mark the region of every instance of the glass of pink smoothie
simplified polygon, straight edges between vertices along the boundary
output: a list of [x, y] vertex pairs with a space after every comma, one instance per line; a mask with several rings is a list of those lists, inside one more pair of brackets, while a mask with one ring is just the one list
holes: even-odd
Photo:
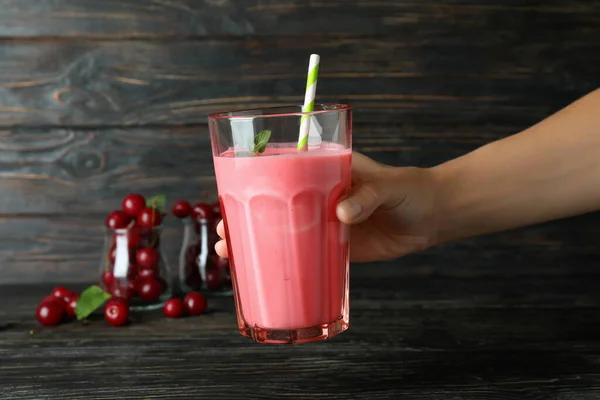
[[[270, 108], [218, 113], [208, 116], [217, 184], [227, 238], [239, 330], [241, 334], [259, 343], [304, 343], [330, 338], [346, 330], [349, 325], [349, 286], [348, 228], [336, 218], [335, 206], [351, 187], [351, 107], [340, 104], [315, 105], [313, 112], [301, 113], [302, 106]], [[308, 116], [310, 129], [308, 147], [297, 149], [302, 115]]]

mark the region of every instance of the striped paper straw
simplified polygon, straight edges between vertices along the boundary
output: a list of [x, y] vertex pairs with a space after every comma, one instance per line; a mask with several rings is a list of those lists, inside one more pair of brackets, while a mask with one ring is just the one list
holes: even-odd
[[[317, 83], [318, 72], [319, 68], [320, 56], [316, 54], [312, 54], [310, 57], [304, 103], [302, 111], [305, 112], [310, 112], [314, 111], [314, 105]], [[301, 120], [299, 137], [297, 149], [301, 151], [306, 151], [308, 148], [308, 144], [310, 125], [310, 115], [302, 115]]]

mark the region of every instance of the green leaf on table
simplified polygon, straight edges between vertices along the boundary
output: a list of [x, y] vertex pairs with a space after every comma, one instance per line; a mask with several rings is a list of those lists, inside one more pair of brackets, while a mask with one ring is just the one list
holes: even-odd
[[146, 206], [149, 207], [153, 208], [162, 213], [164, 211], [166, 203], [166, 196], [164, 195], [157, 195], [153, 197], [146, 200]]
[[257, 155], [262, 154], [265, 150], [271, 135], [271, 131], [269, 130], [261, 130], [254, 138], [254, 147], [253, 151], [255, 155]]
[[84, 290], [81, 294], [77, 302], [75, 311], [78, 321], [86, 318], [105, 303], [112, 296], [97, 285], [93, 285]]

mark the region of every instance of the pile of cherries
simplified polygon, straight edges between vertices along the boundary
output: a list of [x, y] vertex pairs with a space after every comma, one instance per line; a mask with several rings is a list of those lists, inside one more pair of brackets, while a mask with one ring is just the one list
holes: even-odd
[[[107, 266], [102, 275], [102, 282], [105, 290], [115, 297], [131, 301], [135, 296], [144, 302], [156, 302], [167, 289], [167, 281], [160, 275], [159, 266], [161, 259], [159, 251], [160, 236], [156, 228], [161, 225], [164, 215], [159, 208], [147, 204], [146, 198], [139, 194], [129, 194], [122, 200], [122, 209], [112, 211], [105, 221], [106, 227], [113, 232], [113, 241], [106, 257], [108, 261]], [[109, 266], [114, 265], [117, 251], [116, 246], [116, 239], [118, 235], [127, 235], [129, 262], [128, 276], [126, 282], [114, 278], [114, 270]]]
[[[172, 214], [179, 219], [185, 219], [190, 218], [193, 224], [197, 239], [191, 243], [184, 243], [185, 248], [181, 249], [184, 253], [183, 262], [185, 262], [183, 269], [185, 275], [182, 279], [189, 288], [196, 289], [205, 288], [212, 291], [216, 291], [231, 287], [231, 282], [230, 267], [228, 259], [218, 256], [213, 248], [218, 239], [216, 231], [216, 227], [221, 218], [221, 211], [219, 202], [211, 204], [200, 202], [191, 207], [190, 203], [184, 200], [179, 200], [172, 206]], [[208, 229], [208, 256], [206, 259], [206, 265], [198, 265], [199, 259], [203, 244], [202, 241], [201, 228], [204, 223]], [[200, 268], [204, 268], [206, 272], [206, 282], [203, 282], [199, 271]]]
[[[76, 314], [75, 312], [80, 293], [69, 290], [62, 286], [58, 286], [51, 293], [40, 302], [36, 311], [36, 318], [39, 323], [44, 326], [54, 326], [63, 322], [76, 319]], [[178, 318], [186, 314], [193, 316], [201, 315], [207, 310], [207, 302], [205, 297], [201, 293], [195, 292], [189, 292], [183, 300], [176, 298], [169, 299], [164, 305], [163, 310], [164, 315], [169, 318]], [[108, 323], [114, 326], [118, 326], [125, 325], [129, 320], [129, 305], [126, 299], [115, 297], [111, 297], [104, 305], [104, 317]]]
[[[106, 256], [107, 267], [102, 274], [102, 288], [100, 294], [105, 296], [96, 308], [104, 305], [104, 318], [111, 325], [120, 326], [129, 322], [130, 303], [135, 297], [145, 303], [158, 301], [167, 288], [168, 284], [160, 273], [161, 258], [159, 245], [160, 237], [158, 230], [165, 216], [161, 209], [163, 205], [154, 204], [155, 197], [147, 202], [143, 195], [134, 193], [126, 196], [122, 202], [122, 209], [112, 211], [105, 220], [105, 225], [113, 234], [111, 245]], [[216, 290], [231, 282], [228, 261], [217, 256], [214, 252], [216, 233], [216, 225], [220, 219], [220, 209], [219, 204], [198, 203], [192, 207], [187, 201], [177, 201], [171, 211], [178, 219], [191, 218], [196, 234], [200, 233], [202, 224], [206, 224], [210, 232], [209, 255], [206, 267], [206, 285], [208, 289]], [[80, 293], [72, 291], [62, 286], [58, 286], [40, 302], [36, 311], [36, 318], [42, 326], [52, 326], [77, 318], [77, 303], [80, 297]], [[169, 318], [178, 318], [187, 315], [195, 316], [203, 314], [207, 308], [207, 301], [204, 295], [195, 291], [190, 291], [183, 299], [173, 298], [166, 301], [163, 307], [163, 314]], [[117, 235], [126, 235], [129, 258], [129, 266], [127, 279], [118, 279], [114, 276], [113, 269], [116, 257], [116, 239]], [[191, 279], [201, 284], [197, 261], [201, 243], [197, 241], [189, 246], [189, 257], [185, 258], [189, 266]], [[105, 303], [104, 298], [111, 296]]]
[[[161, 296], [169, 287], [161, 273], [160, 236], [158, 230], [165, 216], [161, 209], [164, 205], [164, 199], [152, 198], [147, 202], [143, 195], [133, 193], [126, 196], [122, 202], [122, 209], [112, 211], [105, 220], [105, 225], [112, 233], [112, 241], [106, 257], [107, 267], [102, 274], [102, 288], [99, 292], [104, 297], [95, 308], [104, 307], [104, 319], [113, 326], [120, 326], [129, 322], [130, 303], [135, 297], [145, 303], [160, 301]], [[77, 318], [77, 303], [80, 297], [80, 293], [72, 291], [60, 285], [39, 303], [35, 317], [42, 326], [52, 326]], [[166, 301], [163, 307], [164, 316], [171, 318], [179, 318], [186, 314], [194, 316], [203, 314], [207, 308], [206, 298], [200, 292], [190, 291], [183, 299], [173, 298]], [[120, 235], [126, 236], [129, 259], [127, 279], [117, 279], [114, 275], [113, 268], [116, 257], [116, 238]], [[202, 215], [209, 207], [192, 207], [188, 206], [187, 215]], [[182, 215], [179, 209], [182, 203], [178, 202], [173, 209], [179, 210], [178, 215]], [[86, 317], [88, 313], [80, 316]], [[211, 207], [209, 212], [214, 212]]]
[[71, 319], [76, 319], [75, 310], [79, 296], [79, 293], [71, 291], [64, 287], [60, 286], [55, 288], [52, 292], [41, 301], [36, 310], [36, 318], [41, 325], [46, 326], [50, 326], [57, 325], [62, 322]]

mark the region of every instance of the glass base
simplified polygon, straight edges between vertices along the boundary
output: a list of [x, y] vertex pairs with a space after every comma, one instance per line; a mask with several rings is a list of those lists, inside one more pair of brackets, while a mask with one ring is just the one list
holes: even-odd
[[131, 311], [150, 311], [162, 308], [167, 300], [172, 296], [169, 292], [164, 292], [157, 301], [149, 303], [140, 301], [132, 300], [129, 307]]
[[285, 330], [280, 330], [263, 328], [256, 326], [252, 327], [245, 323], [239, 332], [244, 336], [258, 343], [265, 344], [299, 344], [325, 340], [333, 337], [347, 330], [349, 326], [349, 321], [342, 316], [336, 320], [328, 324], [316, 325], [311, 327]]
[[207, 297], [233, 297], [233, 289], [210, 290], [208, 290], [210, 289], [202, 289], [199, 291]]

